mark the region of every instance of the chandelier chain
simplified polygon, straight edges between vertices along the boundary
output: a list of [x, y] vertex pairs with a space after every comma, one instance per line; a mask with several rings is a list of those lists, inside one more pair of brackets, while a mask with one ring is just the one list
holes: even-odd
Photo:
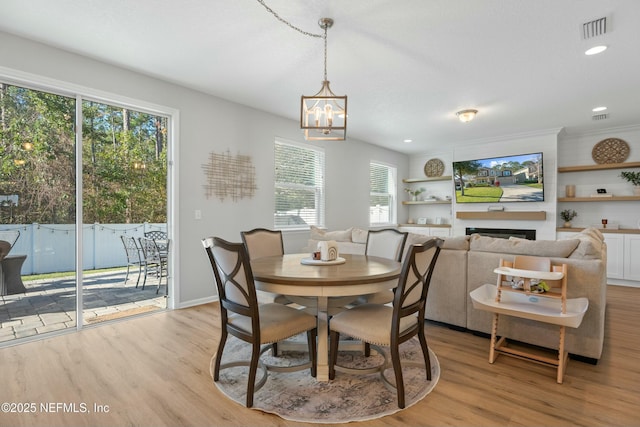
[[304, 35], [317, 38], [325, 38], [325, 52], [326, 50], [326, 27], [324, 35], [320, 34], [316, 34], [305, 31], [295, 26], [278, 15], [279, 14], [265, 4], [264, 0], [257, 0], [260, 4], [264, 6], [267, 11], [271, 13], [274, 17], [296, 31], [300, 32]]

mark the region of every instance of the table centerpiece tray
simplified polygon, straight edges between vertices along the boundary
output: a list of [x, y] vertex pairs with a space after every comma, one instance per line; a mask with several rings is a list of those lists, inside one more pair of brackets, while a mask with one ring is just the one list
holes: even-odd
[[346, 259], [341, 257], [337, 257], [336, 259], [332, 260], [326, 260], [328, 261], [314, 259], [310, 257], [306, 257], [308, 258], [302, 258], [300, 261], [301, 264], [306, 265], [320, 265], [324, 266], [331, 265], [335, 265], [344, 264], [346, 261]]

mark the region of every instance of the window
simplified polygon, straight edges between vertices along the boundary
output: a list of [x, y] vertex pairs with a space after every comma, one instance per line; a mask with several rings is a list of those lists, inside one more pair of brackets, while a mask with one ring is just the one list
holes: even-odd
[[370, 201], [369, 205], [370, 217], [370, 225], [390, 224], [395, 222], [396, 214], [396, 207], [395, 203], [396, 197], [396, 168], [378, 163], [370, 162]]
[[276, 229], [299, 228], [311, 225], [324, 226], [324, 153], [321, 149], [280, 141], [275, 141], [275, 196], [274, 225]]

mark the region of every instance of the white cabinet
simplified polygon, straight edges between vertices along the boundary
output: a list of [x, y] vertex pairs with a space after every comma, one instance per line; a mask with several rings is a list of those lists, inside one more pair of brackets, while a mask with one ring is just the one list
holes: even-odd
[[607, 247], [607, 278], [624, 279], [624, 272], [625, 234], [603, 233]]
[[624, 279], [640, 281], [640, 234], [629, 234], [625, 235], [624, 244]]
[[399, 228], [400, 231], [413, 233], [416, 234], [422, 234], [427, 236], [446, 237], [451, 237], [451, 229], [449, 226], [445, 227], [427, 226], [409, 226], [401, 225]]
[[[604, 239], [607, 246], [607, 278], [631, 281], [640, 281], [640, 234], [607, 233], [603, 233]], [[557, 232], [556, 239], [562, 239], [571, 238], [579, 232]]]

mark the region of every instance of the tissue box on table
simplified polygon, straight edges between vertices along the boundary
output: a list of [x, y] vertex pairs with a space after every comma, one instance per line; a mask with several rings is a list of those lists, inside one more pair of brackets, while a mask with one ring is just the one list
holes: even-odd
[[320, 253], [320, 259], [323, 261], [330, 261], [338, 259], [338, 245], [336, 241], [331, 240], [329, 241], [322, 241], [318, 242], [317, 249]]

